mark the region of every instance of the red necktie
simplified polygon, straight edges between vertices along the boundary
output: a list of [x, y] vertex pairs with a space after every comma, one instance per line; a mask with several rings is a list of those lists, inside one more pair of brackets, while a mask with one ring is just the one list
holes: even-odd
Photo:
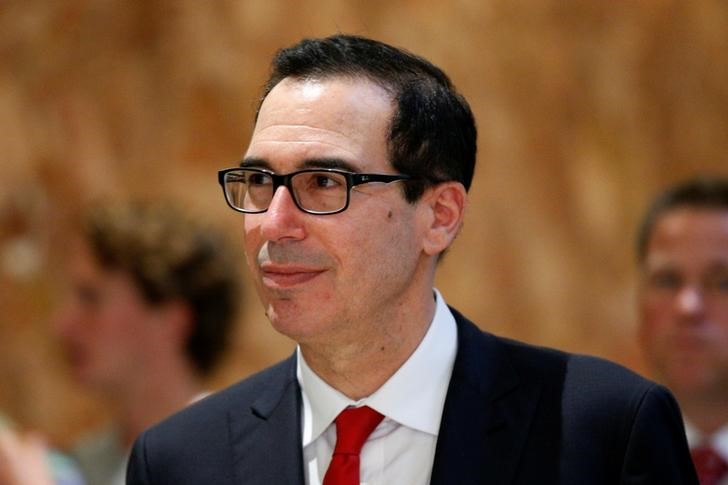
[[710, 446], [702, 446], [693, 449], [691, 452], [700, 483], [702, 485], [718, 485], [721, 479], [725, 477], [728, 472], [728, 465], [722, 457]]
[[342, 411], [335, 420], [337, 436], [336, 443], [332, 459], [324, 478], [323, 485], [360, 485], [360, 452], [367, 438], [382, 420], [384, 416], [376, 411], [366, 406], [354, 408], [348, 408]]

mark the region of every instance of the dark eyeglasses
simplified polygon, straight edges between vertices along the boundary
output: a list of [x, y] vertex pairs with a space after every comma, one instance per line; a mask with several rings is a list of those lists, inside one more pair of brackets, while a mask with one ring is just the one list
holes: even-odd
[[226, 201], [231, 208], [237, 211], [250, 214], [266, 212], [278, 187], [285, 186], [291, 195], [297, 207], [304, 212], [319, 215], [340, 213], [349, 206], [351, 188], [359, 185], [373, 182], [388, 183], [412, 178], [407, 175], [372, 174], [354, 173], [337, 169], [307, 169], [281, 175], [263, 169], [253, 168], [231, 168], [218, 171], [218, 180], [223, 190]]

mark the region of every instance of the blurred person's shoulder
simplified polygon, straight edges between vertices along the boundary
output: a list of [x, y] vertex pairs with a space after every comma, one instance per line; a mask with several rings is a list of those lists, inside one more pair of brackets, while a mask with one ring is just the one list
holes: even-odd
[[112, 477], [118, 476], [120, 470], [125, 468], [128, 457], [128, 452], [121, 444], [120, 431], [112, 424], [108, 424], [85, 435], [78, 441], [70, 451], [70, 455], [78, 465], [88, 485], [110, 485]]
[[[54, 485], [88, 485], [82, 477], [81, 473], [75, 460], [55, 448], [49, 447], [44, 452], [48, 471], [53, 481]], [[15, 436], [19, 436], [13, 422], [0, 412], [0, 433], [11, 433]]]

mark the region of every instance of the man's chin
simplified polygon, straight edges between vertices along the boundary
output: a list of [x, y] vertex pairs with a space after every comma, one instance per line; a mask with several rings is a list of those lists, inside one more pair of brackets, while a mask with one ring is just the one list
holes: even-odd
[[256, 283], [256, 290], [261, 301], [268, 310], [273, 306], [279, 304], [279, 302], [288, 302], [296, 297], [303, 289], [299, 287], [289, 288], [268, 285], [259, 279]]
[[319, 319], [315, 318], [311, 321], [298, 306], [292, 305], [287, 308], [281, 308], [281, 305], [269, 306], [266, 314], [272, 326], [277, 332], [298, 342], [305, 341], [309, 339], [312, 335], [316, 335], [321, 331]]

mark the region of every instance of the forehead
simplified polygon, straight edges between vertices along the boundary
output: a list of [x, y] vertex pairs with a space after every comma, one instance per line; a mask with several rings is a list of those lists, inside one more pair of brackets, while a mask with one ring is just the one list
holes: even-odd
[[393, 104], [390, 96], [382, 87], [364, 78], [335, 77], [319, 80], [301, 80], [286, 78], [273, 88], [262, 104], [246, 157], [276, 170], [290, 170], [306, 165], [307, 160], [326, 159], [340, 159], [358, 169], [384, 168], [388, 165], [387, 146], [387, 135], [393, 112]]
[[680, 262], [686, 264], [699, 265], [720, 263], [728, 265], [728, 210], [693, 208], [677, 208], [666, 213], [659, 217], [655, 224], [648, 244], [646, 261], [649, 266], [664, 264], [671, 262]]

